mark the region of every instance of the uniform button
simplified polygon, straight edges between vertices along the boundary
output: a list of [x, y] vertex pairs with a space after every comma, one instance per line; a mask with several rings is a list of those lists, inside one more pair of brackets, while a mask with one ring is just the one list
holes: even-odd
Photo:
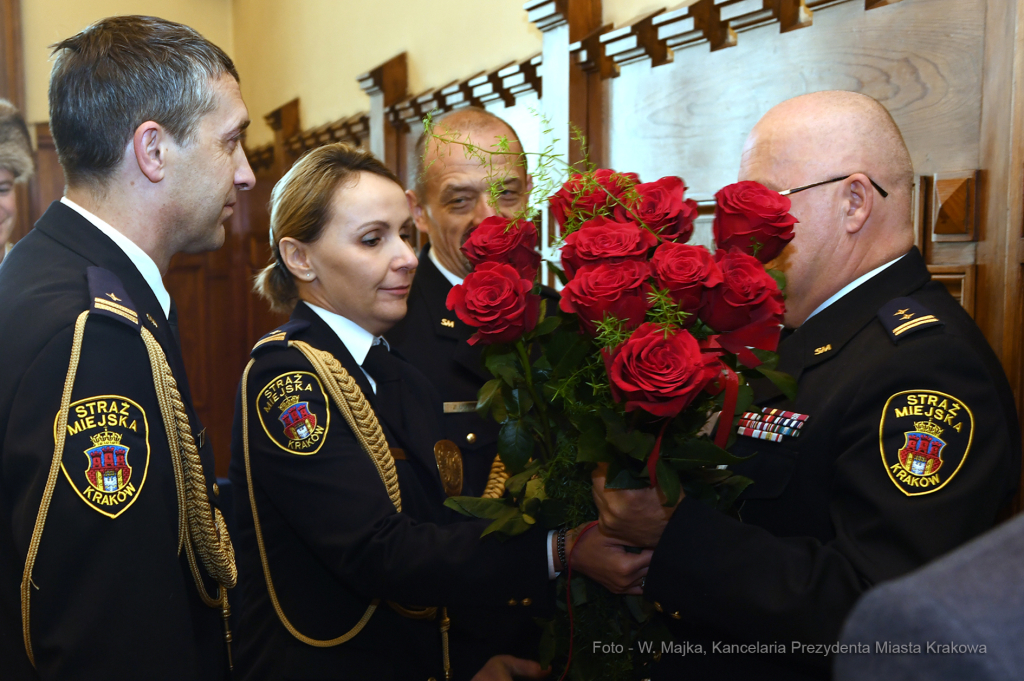
[[427, 681], [436, 681], [435, 677], [429, 677]]
[[522, 599], [521, 604], [521, 605], [525, 606], [529, 606], [532, 605], [532, 599], [531, 599], [527, 597], [527, 598]]
[[466, 435], [466, 439], [467, 443], [472, 444], [476, 442], [477, 436], [473, 433], [469, 433]]
[[219, 496], [219, 486], [215, 481], [212, 486], [212, 490], [215, 496]]
[[680, 620], [681, 616], [679, 612], [678, 611], [670, 614], [670, 617], [676, 620]]
[[517, 600], [513, 598], [508, 601], [508, 605], [513, 607], [517, 605], [519, 605], [518, 604]]
[[659, 602], [655, 601], [653, 604], [654, 607], [657, 612], [661, 613], [663, 612], [663, 608], [662, 606]]

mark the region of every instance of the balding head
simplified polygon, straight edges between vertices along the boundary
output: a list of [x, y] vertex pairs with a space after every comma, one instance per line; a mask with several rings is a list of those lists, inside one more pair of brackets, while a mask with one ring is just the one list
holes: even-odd
[[[887, 110], [874, 99], [857, 93], [833, 91], [800, 96], [777, 105], [760, 120], [747, 139], [741, 163], [740, 179], [758, 181], [774, 190], [781, 191], [836, 178], [849, 178], [792, 194], [792, 213], [801, 221], [795, 228], [795, 237], [777, 263], [787, 274], [787, 326], [798, 326], [822, 303], [853, 280], [907, 252], [912, 247], [911, 200], [914, 177], [910, 156], [900, 132]], [[884, 197], [872, 187], [872, 181], [889, 194]]]
[[[417, 228], [430, 234], [432, 255], [450, 272], [464, 278], [471, 270], [471, 265], [459, 249], [471, 232], [485, 218], [497, 214], [511, 217], [526, 207], [531, 186], [521, 145], [515, 132], [504, 120], [482, 109], [471, 107], [457, 110], [434, 120], [431, 134], [424, 133], [417, 142], [415, 188], [407, 193]], [[477, 149], [472, 151], [465, 145], [471, 145]]]

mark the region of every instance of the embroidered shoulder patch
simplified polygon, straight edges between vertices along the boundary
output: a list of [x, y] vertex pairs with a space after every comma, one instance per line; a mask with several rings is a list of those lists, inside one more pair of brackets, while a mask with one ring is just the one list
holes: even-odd
[[70, 405], [67, 421], [67, 433], [61, 465], [63, 473], [78, 495], [89, 507], [111, 518], [116, 518], [130, 508], [140, 494], [146, 479], [150, 455], [148, 422], [145, 412], [136, 402], [118, 395], [101, 395], [78, 400]]
[[327, 408], [328, 399], [318, 376], [313, 372], [299, 371], [281, 374], [262, 388], [256, 397], [256, 410], [265, 433], [278, 447], [293, 454], [310, 455], [317, 453], [323, 445], [329, 428], [330, 414]]
[[973, 439], [974, 416], [967, 405], [953, 396], [933, 390], [909, 390], [894, 394], [888, 400], [882, 412], [879, 433], [882, 459], [891, 480], [906, 496], [919, 496], [932, 493], [944, 487], [962, 467], [968, 455]]
[[878, 318], [889, 333], [891, 340], [895, 343], [911, 333], [944, 323], [933, 315], [930, 311], [914, 299], [907, 297], [902, 297], [891, 300], [878, 311]]

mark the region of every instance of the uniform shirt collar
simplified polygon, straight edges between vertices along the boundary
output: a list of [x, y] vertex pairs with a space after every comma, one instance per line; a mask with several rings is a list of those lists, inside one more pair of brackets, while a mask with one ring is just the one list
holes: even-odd
[[808, 316], [804, 323], [864, 283], [901, 259], [907, 254], [904, 254], [868, 272], [851, 282], [821, 304]]
[[462, 284], [464, 280], [451, 272], [442, 265], [436, 256], [434, 251], [431, 247], [428, 252], [428, 257], [437, 268], [440, 273], [448, 280], [453, 287]]
[[152, 290], [160, 305], [165, 317], [169, 319], [171, 304], [171, 298], [163, 283], [158, 267], [151, 257], [129, 238], [98, 217], [66, 197], [61, 197], [60, 202], [72, 209], [96, 227], [114, 242], [132, 262]]
[[368, 374], [362, 366], [371, 347], [383, 343], [390, 351], [390, 346], [383, 337], [375, 336], [354, 322], [342, 316], [306, 301], [302, 301], [332, 329], [363, 371], [376, 393], [376, 382], [373, 377]]

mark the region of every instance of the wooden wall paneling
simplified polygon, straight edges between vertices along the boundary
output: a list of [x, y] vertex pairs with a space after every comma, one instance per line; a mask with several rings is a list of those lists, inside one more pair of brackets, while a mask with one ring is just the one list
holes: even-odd
[[381, 65], [358, 77], [359, 85], [370, 97], [369, 128], [370, 151], [394, 171], [399, 172], [400, 159], [405, 151], [398, 148], [400, 136], [397, 130], [389, 122], [385, 113], [386, 109], [407, 96], [408, 92], [408, 69], [406, 52], [402, 52]]
[[977, 189], [981, 171], [935, 173], [932, 178], [931, 187], [932, 195], [931, 199], [930, 230], [932, 240], [938, 242], [951, 242], [974, 241], [977, 235], [978, 212]]
[[29, 220], [23, 232], [15, 234], [16, 238], [24, 236], [31, 227], [42, 215], [53, 201], [58, 201], [64, 194], [65, 180], [48, 123], [38, 123], [34, 126], [37, 147], [35, 155], [36, 171], [28, 186], [30, 200], [21, 204], [19, 195], [19, 206], [23, 206], [27, 209], [19, 212], [28, 213]]
[[975, 313], [977, 265], [927, 265], [934, 280], [946, 286], [952, 296], [957, 299], [965, 310], [973, 317]]

